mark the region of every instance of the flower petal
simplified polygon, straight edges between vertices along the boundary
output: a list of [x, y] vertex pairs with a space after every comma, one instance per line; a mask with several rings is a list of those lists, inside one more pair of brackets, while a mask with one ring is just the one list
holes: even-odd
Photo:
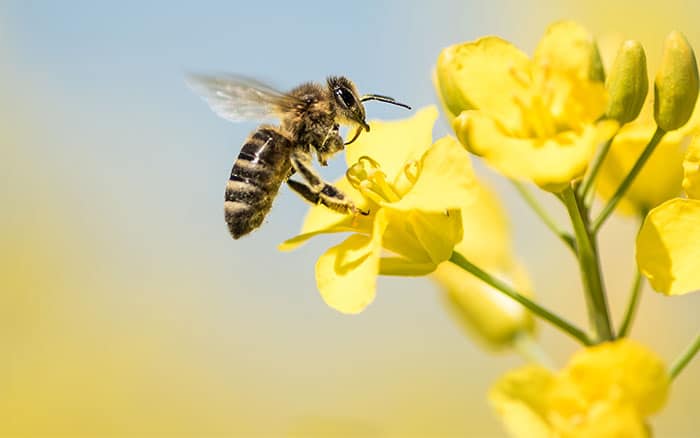
[[683, 162], [684, 177], [682, 185], [689, 198], [700, 199], [700, 136], [695, 136], [688, 148], [687, 153]]
[[596, 147], [603, 141], [613, 135], [618, 126], [615, 122], [605, 121], [586, 127], [580, 135], [570, 131], [566, 131], [552, 138], [542, 139], [517, 138], [509, 136], [494, 119], [479, 111], [466, 111], [455, 119], [454, 127], [458, 137], [468, 150], [483, 157], [492, 166], [510, 178], [530, 180], [542, 188], [552, 192], [559, 192], [572, 181], [581, 178], [585, 172]]
[[434, 271], [437, 266], [431, 262], [418, 262], [403, 258], [404, 257], [384, 257], [380, 259], [380, 265], [379, 272], [381, 275], [400, 276], [421, 276], [426, 275]]
[[511, 248], [511, 236], [506, 212], [494, 190], [486, 185], [482, 180], [473, 189], [475, 200], [463, 208], [462, 216], [463, 236], [462, 240], [455, 246], [455, 250], [459, 252], [467, 258], [484, 267], [499, 266], [503, 263], [512, 259]]
[[420, 163], [420, 173], [416, 182], [407, 194], [398, 202], [391, 204], [391, 209], [408, 211], [416, 209], [427, 212], [437, 212], [444, 213], [445, 209], [459, 208], [469, 205], [474, 196], [473, 192], [476, 183], [469, 155], [453, 137], [446, 136], [436, 142], [422, 157]]
[[420, 263], [433, 263], [433, 270], [440, 263], [450, 258], [455, 245], [462, 239], [462, 226], [460, 210], [451, 210], [440, 213], [427, 213], [419, 211], [411, 211], [407, 212], [394, 210], [389, 207], [381, 209], [385, 212], [389, 224], [384, 234], [383, 241], [383, 247], [409, 260]]
[[563, 375], [577, 386], [581, 395], [588, 401], [593, 402], [611, 397], [634, 406], [643, 418], [660, 410], [666, 402], [670, 382], [663, 361], [652, 351], [635, 341], [625, 338], [612, 342], [608, 342], [581, 350], [573, 355]]
[[286, 240], [278, 245], [278, 251], [290, 251], [295, 249], [307, 242], [311, 238], [322, 234], [326, 234], [357, 231], [351, 227], [342, 225], [334, 225], [334, 226], [311, 232], [303, 233]]
[[316, 264], [316, 278], [318, 290], [326, 303], [331, 307], [343, 313], [355, 314], [360, 312], [373, 301], [376, 289], [376, 278], [379, 272], [379, 258], [381, 250], [382, 233], [387, 224], [384, 214], [380, 211], [377, 215], [372, 236], [368, 236], [357, 234], [351, 236], [340, 244], [331, 248], [319, 258]]
[[600, 437], [615, 436], [644, 437], [648, 436], [645, 417], [658, 411], [665, 403], [669, 388], [669, 378], [662, 361], [652, 351], [633, 341], [622, 339], [587, 348], [576, 353], [563, 371], [556, 375], [538, 366], [529, 365], [508, 373], [497, 382], [489, 393], [491, 402], [506, 424], [509, 431], [515, 436]]
[[667, 295], [681, 295], [700, 289], [700, 271], [699, 267], [700, 254], [700, 200], [676, 198], [668, 201], [653, 209], [647, 216], [637, 237], [637, 251], [636, 258], [640, 271], [649, 279], [650, 283], [655, 290]]
[[513, 102], [513, 94], [523, 89], [523, 84], [518, 79], [516, 72], [529, 71], [530, 61], [527, 55], [508, 42], [498, 37], [489, 36], [470, 42], [454, 45], [445, 49], [440, 53], [436, 68], [436, 84], [442, 99], [452, 116], [456, 117], [464, 110], [478, 109], [499, 117], [501, 121], [518, 126], [520, 119], [520, 110]]
[[549, 26], [535, 51], [534, 60], [536, 64], [561, 72], [569, 73], [580, 79], [597, 79], [602, 80], [602, 78], [596, 78], [597, 74], [591, 72], [597, 68], [602, 68], [597, 48], [590, 33], [583, 27], [572, 21], [560, 21]]
[[[623, 197], [616, 210], [624, 214], [635, 214], [641, 211], [646, 211], [679, 194], [681, 190], [682, 170], [681, 164], [683, 159], [685, 136], [676, 131], [666, 134]], [[624, 125], [616, 136], [602, 165], [596, 183], [596, 188], [598, 195], [607, 200], [612, 196], [638, 159], [654, 132], [655, 126], [650, 124], [637, 124]]]
[[382, 170], [390, 181], [394, 179], [408, 161], [419, 159], [422, 155], [432, 144], [432, 132], [434, 124], [438, 116], [438, 112], [436, 106], [428, 106], [416, 112], [414, 116], [407, 119], [392, 122], [374, 121], [370, 122], [371, 131], [363, 134], [353, 143], [346, 148], [346, 161], [348, 168], [354, 164], [363, 156], [368, 156], [380, 164]]
[[556, 382], [556, 377], [548, 370], [542, 367], [534, 365], [528, 365], [507, 373], [496, 382], [489, 392], [489, 401], [494, 409], [502, 419], [510, 436], [527, 438], [532, 437], [544, 437], [553, 436], [551, 428], [547, 421], [549, 398], [549, 394]]

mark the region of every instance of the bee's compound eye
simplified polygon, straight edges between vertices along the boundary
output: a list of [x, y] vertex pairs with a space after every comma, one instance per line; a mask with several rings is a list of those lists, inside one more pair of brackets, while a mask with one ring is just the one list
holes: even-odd
[[338, 97], [347, 108], [350, 108], [356, 105], [356, 101], [352, 93], [347, 88], [341, 87], [337, 87], [335, 92]]

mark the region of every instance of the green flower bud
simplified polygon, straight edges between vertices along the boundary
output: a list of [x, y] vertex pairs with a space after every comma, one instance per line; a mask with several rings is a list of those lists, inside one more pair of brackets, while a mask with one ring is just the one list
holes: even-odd
[[678, 129], [688, 121], [694, 109], [698, 95], [699, 80], [696, 59], [692, 48], [685, 37], [677, 31], [672, 31], [666, 39], [662, 56], [661, 65], [655, 79], [654, 88], [654, 117], [657, 124], [662, 130], [669, 131]]
[[648, 80], [645, 51], [638, 41], [628, 40], [623, 43], [618, 52], [606, 83], [610, 98], [606, 113], [607, 117], [618, 121], [622, 124], [627, 123], [637, 118], [641, 110], [648, 91]]

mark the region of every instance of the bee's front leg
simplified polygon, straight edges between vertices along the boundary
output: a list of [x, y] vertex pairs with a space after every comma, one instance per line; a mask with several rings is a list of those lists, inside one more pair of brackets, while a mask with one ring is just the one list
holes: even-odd
[[326, 166], [328, 158], [340, 151], [344, 149], [344, 142], [339, 131], [339, 125], [335, 124], [327, 133], [320, 147], [316, 148], [318, 160], [322, 166]]
[[369, 211], [364, 211], [356, 207], [352, 201], [341, 191], [330, 183], [325, 182], [312, 166], [310, 153], [302, 152], [295, 152], [291, 158], [292, 164], [294, 168], [306, 181], [305, 183], [291, 179], [287, 180], [288, 185], [297, 193], [310, 202], [317, 205], [321, 204], [332, 210], [342, 213], [360, 214], [365, 215], [369, 214]]

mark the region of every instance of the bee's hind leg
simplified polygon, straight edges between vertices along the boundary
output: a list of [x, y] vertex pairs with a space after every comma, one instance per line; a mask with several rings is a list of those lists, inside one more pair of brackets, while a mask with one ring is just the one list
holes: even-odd
[[290, 179], [286, 182], [292, 189], [306, 200], [315, 205], [323, 205], [332, 210], [342, 213], [361, 214], [366, 216], [370, 212], [363, 211], [356, 207], [352, 201], [336, 187], [331, 184], [324, 182], [318, 173], [313, 169], [309, 154], [298, 152], [291, 157], [293, 167], [307, 182], [302, 182]]

